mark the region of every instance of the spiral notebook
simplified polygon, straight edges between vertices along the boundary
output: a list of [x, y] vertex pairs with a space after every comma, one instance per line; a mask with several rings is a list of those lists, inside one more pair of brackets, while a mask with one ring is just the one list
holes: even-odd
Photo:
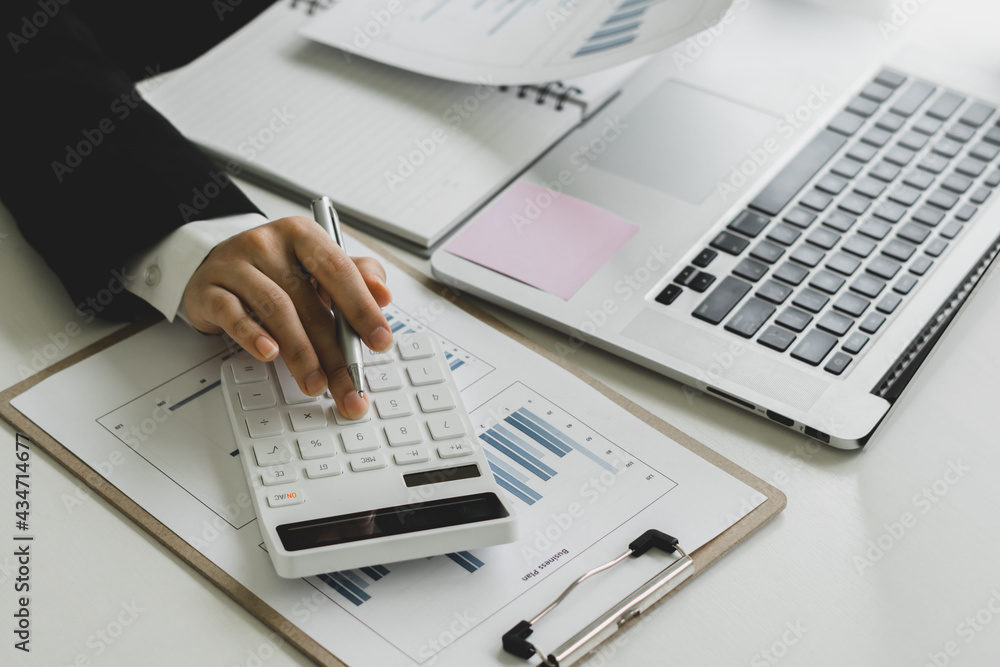
[[431, 247], [592, 112], [612, 97], [640, 63], [630, 64], [571, 81], [540, 86], [507, 88], [489, 84], [471, 85], [429, 78], [370, 61], [300, 37], [297, 31], [324, 4], [283, 1], [275, 4], [230, 38], [188, 66], [149, 81], [140, 86], [146, 98], [188, 136], [237, 175], [257, 181], [294, 198], [310, 199], [318, 193], [329, 194], [346, 220], [418, 253]]

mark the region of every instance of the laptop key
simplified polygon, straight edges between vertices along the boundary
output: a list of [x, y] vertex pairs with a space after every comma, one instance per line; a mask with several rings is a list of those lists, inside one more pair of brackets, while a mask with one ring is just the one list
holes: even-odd
[[[974, 216], [978, 209], [977, 207], [970, 204], [965, 204], [955, 212], [955, 219], [965, 223]], [[970, 197], [970, 201], [974, 201], [977, 203], [983, 203], [977, 200], [977, 196], [985, 194], [987, 197], [990, 190], [983, 188], [981, 193], [980, 190], [975, 191]], [[983, 200], [985, 202], [985, 196]]]
[[884, 69], [875, 77], [875, 81], [881, 84], [895, 89], [902, 85], [907, 80], [906, 76], [898, 72], [888, 69]]
[[718, 253], [711, 249], [705, 248], [691, 261], [695, 266], [701, 268], [705, 268], [717, 257]]
[[850, 287], [851, 290], [864, 296], [873, 299], [879, 295], [886, 286], [885, 282], [869, 275], [861, 274]]
[[811, 315], [802, 311], [792, 307], [788, 307], [776, 318], [776, 323], [781, 325], [795, 332], [800, 332], [804, 330], [813, 319]]
[[767, 215], [776, 216], [841, 148], [847, 141], [846, 137], [833, 131], [824, 129], [792, 159], [750, 203], [750, 207]]
[[833, 308], [850, 316], [856, 318], [863, 314], [869, 306], [871, 302], [850, 292], [846, 292], [838, 298], [836, 302], [833, 304]]
[[864, 98], [860, 96], [857, 96], [848, 103], [846, 109], [852, 113], [860, 116], [869, 117], [873, 115], [879, 108], [879, 103]]
[[767, 265], [749, 258], [745, 258], [739, 262], [732, 272], [737, 276], [753, 282], [759, 281], [766, 273], [768, 269]]
[[975, 134], [975, 128], [960, 123], [953, 126], [947, 131], [945, 136], [955, 141], [965, 143], [971, 139]]
[[890, 149], [884, 156], [884, 160], [900, 167], [905, 167], [912, 161], [915, 156], [915, 152], [902, 146], [897, 146]]
[[917, 258], [911, 265], [908, 270], [913, 274], [919, 276], [923, 276], [930, 269], [933, 264], [933, 260], [929, 257], [924, 255]]
[[898, 204], [891, 202], [883, 202], [875, 207], [872, 212], [874, 216], [891, 223], [896, 223], [904, 217], [907, 211], [905, 208]]
[[917, 283], [917, 278], [910, 274], [906, 274], [899, 279], [893, 287], [893, 291], [903, 295], [906, 295], [910, 293]]
[[796, 359], [817, 367], [829, 353], [837, 343], [837, 339], [831, 335], [815, 329], [813, 329], [805, 336], [793, 350], [790, 355]]
[[864, 347], [870, 339], [868, 336], [860, 332], [855, 332], [850, 336], [842, 346], [841, 349], [851, 354], [858, 354]]
[[786, 249], [767, 241], [762, 241], [750, 252], [750, 256], [756, 259], [769, 264], [774, 264], [784, 253]]
[[962, 230], [963, 226], [960, 222], [953, 220], [948, 223], [941, 229], [940, 234], [943, 238], [950, 240], [954, 239]]
[[879, 220], [869, 219], [864, 222], [858, 229], [858, 233], [869, 237], [876, 240], [881, 240], [885, 238], [892, 229], [890, 225]]
[[913, 215], [913, 219], [931, 227], [935, 227], [943, 220], [945, 213], [938, 208], [927, 205], [922, 205]]
[[875, 199], [885, 191], [886, 187], [883, 183], [870, 177], [865, 177], [855, 183], [853, 191], [871, 199]]
[[[991, 187], [995, 187], [1000, 185], [1000, 170], [995, 170], [988, 175], [984, 180], [984, 185]], [[1000, 130], [1000, 127], [994, 129]]]
[[823, 220], [823, 225], [842, 233], [847, 232], [857, 219], [856, 217], [850, 216], [841, 211], [833, 211]]
[[694, 291], [698, 293], [703, 293], [715, 282], [716, 277], [713, 275], [703, 271], [699, 271], [695, 276], [688, 281], [687, 286]]
[[751, 285], [732, 276], [725, 276], [719, 284], [699, 305], [691, 314], [695, 317], [714, 325], [719, 324], [735, 306], [751, 289]]
[[901, 302], [902, 298], [900, 295], [890, 292], [877, 304], [876, 309], [880, 312], [888, 315], [894, 312]]
[[671, 283], [666, 286], [666, 288], [654, 299], [659, 303], [666, 305], [672, 304], [683, 291], [683, 288], [675, 284]]
[[834, 294], [845, 284], [845, 279], [830, 272], [824, 270], [820, 270], [811, 277], [809, 284], [810, 287], [828, 294]]
[[832, 174], [827, 174], [819, 180], [816, 184], [817, 189], [832, 195], [840, 194], [847, 185], [847, 181]]
[[801, 228], [805, 228], [812, 224], [817, 218], [816, 214], [799, 207], [794, 207], [783, 217], [783, 221]]
[[853, 358], [841, 352], [837, 352], [831, 358], [824, 367], [825, 371], [837, 376], [841, 375], [851, 363], [852, 359]]
[[877, 127], [890, 132], [894, 132], [900, 129], [907, 119], [891, 112], [887, 112], [880, 117], [876, 124]]
[[791, 344], [796, 339], [796, 335], [787, 330], [771, 324], [757, 340], [758, 343], [779, 352], [784, 352]]
[[827, 229], [820, 227], [811, 232], [806, 239], [807, 242], [824, 250], [830, 250], [840, 241], [841, 236]]
[[830, 300], [827, 296], [809, 288], [805, 288], [793, 299], [792, 304], [811, 313], [818, 313], [826, 304]]
[[686, 285], [689, 279], [693, 277], [697, 270], [694, 266], [687, 266], [674, 278], [673, 282], [682, 286]]
[[726, 330], [746, 338], [752, 338], [764, 323], [776, 310], [775, 306], [757, 298], [750, 298], [725, 325]]
[[964, 97], [950, 91], [945, 91], [938, 97], [927, 111], [927, 115], [931, 116], [940, 120], [947, 120], [958, 108], [965, 101]]
[[860, 140], [865, 143], [878, 148], [885, 146], [892, 138], [891, 133], [876, 127], [870, 129], [864, 134], [861, 136]]
[[869, 171], [869, 176], [876, 178], [885, 182], [891, 182], [898, 176], [901, 170], [900, 167], [885, 161], [882, 161]]
[[862, 170], [862, 164], [852, 159], [842, 158], [830, 169], [832, 173], [847, 179], [852, 179]]
[[862, 258], [867, 258], [871, 253], [877, 244], [869, 239], [859, 235], [854, 235], [841, 246], [841, 249], [852, 254]]
[[868, 163], [878, 152], [878, 148], [874, 145], [863, 143], [856, 143], [846, 154], [848, 157], [859, 162]]
[[894, 93], [892, 88], [881, 84], [876, 81], [868, 84], [860, 92], [860, 96], [868, 99], [880, 104], [885, 101]]
[[935, 135], [941, 128], [943, 124], [940, 120], [933, 119], [927, 116], [923, 116], [915, 122], [911, 129], [929, 136]]
[[812, 268], [819, 264], [825, 256], [825, 253], [813, 247], [805, 245], [801, 245], [793, 251], [789, 258], [807, 267]]
[[890, 258], [900, 262], [906, 262], [912, 256], [916, 249], [913, 245], [904, 242], [897, 239], [891, 239], [882, 249], [882, 253]]
[[909, 86], [900, 97], [898, 97], [891, 107], [891, 111], [903, 116], [909, 117], [925, 102], [936, 89], [935, 86], [922, 81], [916, 81]]
[[901, 267], [901, 265], [882, 256], [877, 256], [869, 262], [866, 271], [883, 280], [890, 280], [896, 275]]
[[[1000, 146], [1000, 126], [996, 126], [992, 128], [984, 135], [983, 140], [999, 146]], [[964, 125], [959, 127], [965, 127]]]
[[[828, 125], [828, 129], [846, 136], [853, 136], [857, 131], [865, 122], [865, 116], [870, 114], [861, 115], [853, 113], [849, 111], [840, 111], [831, 121]], [[877, 104], [870, 103], [877, 109]]]
[[773, 273], [773, 277], [777, 278], [791, 285], [796, 286], [802, 282], [808, 274], [808, 270], [793, 264], [789, 262], [785, 262]]
[[970, 150], [970, 155], [978, 159], [988, 162], [990, 162], [997, 157], [998, 153], [1000, 153], [1000, 148], [997, 147], [985, 142], [981, 142]]
[[960, 122], [975, 127], [981, 127], [994, 112], [996, 108], [981, 102], [975, 102], [969, 106], [959, 119]]
[[948, 243], [944, 240], [940, 238], [935, 238], [925, 249], [925, 253], [932, 257], [938, 257], [947, 249]]
[[825, 265], [827, 268], [846, 276], [852, 275], [862, 263], [859, 259], [852, 257], [841, 252], [832, 255]]
[[959, 173], [975, 178], [981, 175], [987, 166], [987, 163], [972, 157], [967, 157], [960, 160], [956, 165], [955, 170]]
[[840, 313], [831, 310], [826, 312], [817, 322], [816, 327], [839, 337], [844, 335], [854, 324], [854, 320]]
[[927, 203], [932, 204], [944, 210], [949, 210], [957, 204], [959, 197], [954, 194], [940, 189], [935, 192], [927, 199]]
[[934, 182], [935, 178], [931, 173], [919, 170], [912, 170], [904, 179], [903, 183], [920, 190], [926, 190]]
[[795, 242], [802, 233], [786, 224], [779, 224], [769, 231], [766, 238], [777, 243], [788, 246]]
[[915, 244], [921, 244], [931, 234], [930, 230], [923, 226], [912, 222], [906, 222], [900, 229], [898, 233], [898, 237]]
[[872, 312], [865, 318], [859, 326], [859, 329], [864, 332], [870, 334], [876, 333], [881, 326], [886, 320], [885, 316], [875, 312]]
[[871, 200], [855, 194], [849, 194], [840, 201], [838, 207], [846, 212], [855, 216], [859, 216], [865, 213], [871, 204]]
[[741, 233], [749, 237], [754, 238], [768, 225], [771, 219], [760, 215], [751, 211], [743, 210], [727, 227], [731, 230]]
[[921, 196], [921, 191], [911, 187], [904, 185], [903, 186], [894, 188], [888, 198], [893, 201], [907, 207], [913, 205]]
[[991, 193], [991, 190], [985, 187], [981, 187], [976, 190], [970, 195], [970, 201], [976, 204], [980, 204], [984, 203]]
[[768, 280], [756, 291], [756, 296], [775, 304], [779, 305], [783, 303], [793, 291], [792, 288], [773, 280]]
[[956, 173], [952, 173], [941, 182], [941, 187], [958, 194], [963, 194], [970, 188], [973, 183], [973, 180]]
[[726, 231], [722, 231], [711, 241], [710, 246], [717, 249], [732, 255], [738, 255], [744, 251], [750, 242], [741, 237]]
[[935, 174], [939, 174], [947, 168], [949, 164], [948, 159], [940, 155], [929, 153], [927, 153], [918, 165], [921, 169]]
[[833, 198], [817, 189], [815, 189], [803, 196], [799, 203], [803, 206], [816, 211], [822, 211], [829, 207], [833, 200]]

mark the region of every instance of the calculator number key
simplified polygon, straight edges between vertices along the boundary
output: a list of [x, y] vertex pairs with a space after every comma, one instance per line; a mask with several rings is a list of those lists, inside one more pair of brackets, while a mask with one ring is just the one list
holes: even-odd
[[349, 428], [342, 431], [340, 435], [344, 448], [347, 453], [353, 453], [378, 449], [380, 445], [376, 432], [372, 426], [360, 426], [362, 427]]
[[426, 413], [443, 411], [455, 408], [456, 405], [451, 393], [447, 387], [442, 388], [424, 389], [417, 392], [417, 397], [421, 410]]
[[261, 467], [277, 465], [287, 463], [292, 460], [292, 451], [285, 443], [263, 442], [253, 444], [253, 450], [257, 465]]
[[385, 419], [412, 415], [413, 411], [409, 401], [406, 395], [402, 393], [393, 393], [379, 396], [375, 398], [375, 406], [380, 418]]
[[317, 461], [308, 464], [305, 469], [306, 475], [311, 479], [316, 479], [338, 475], [342, 474], [344, 470], [342, 464], [338, 461]]
[[359, 424], [371, 421], [371, 413], [367, 411], [362, 418], [354, 420], [349, 419], [338, 412], [336, 406], [332, 406], [331, 410], [335, 422], [341, 426], [346, 426], [354, 424]]
[[350, 464], [353, 471], [358, 472], [379, 469], [383, 468], [387, 466], [387, 462], [384, 456], [378, 453], [355, 457], [351, 460]]
[[385, 426], [384, 430], [389, 445], [394, 447], [399, 446], [404, 446], [417, 444], [423, 441], [423, 436], [418, 423], [414, 420], [406, 420], [394, 423]]
[[441, 440], [467, 435], [464, 426], [458, 414], [453, 412], [440, 415], [436, 415], [428, 418], [427, 423], [431, 436], [435, 440]]
[[304, 493], [300, 490], [288, 490], [281, 492], [272, 492], [267, 495], [267, 502], [270, 507], [280, 507], [304, 503]]
[[275, 410], [268, 410], [264, 411], [259, 411], [245, 419], [249, 434], [251, 438], [263, 438], [272, 436], [281, 435], [284, 431], [284, 426], [282, 422], [281, 415]]
[[364, 372], [370, 392], [379, 392], [400, 389], [403, 387], [403, 380], [398, 366], [380, 366], [382, 367], [366, 368]]
[[265, 486], [273, 486], [298, 481], [299, 477], [297, 469], [289, 465], [280, 465], [262, 469], [261, 480]]
[[409, 360], [425, 358], [432, 356], [434, 352], [433, 344], [428, 334], [424, 333], [413, 333], [402, 337], [398, 344], [399, 353], [401, 358], [405, 360]]
[[415, 447], [394, 453], [394, 460], [397, 465], [403, 465], [427, 462], [430, 458], [429, 451], [422, 447]]
[[302, 459], [308, 460], [333, 456], [337, 453], [336, 445], [331, 434], [327, 433], [321, 433], [313, 436], [298, 438], [297, 442], [300, 455]]
[[412, 386], [421, 386], [440, 383], [444, 381], [444, 374], [440, 365], [432, 362], [423, 362], [408, 366], [406, 370]]

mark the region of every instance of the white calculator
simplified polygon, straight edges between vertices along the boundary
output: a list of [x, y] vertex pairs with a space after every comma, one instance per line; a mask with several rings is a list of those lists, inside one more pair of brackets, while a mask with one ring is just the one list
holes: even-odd
[[222, 386], [265, 546], [279, 575], [290, 578], [430, 556], [509, 542], [517, 539], [514, 511], [497, 486], [441, 348], [431, 335], [420, 331], [398, 337], [392, 352], [381, 354], [365, 349], [364, 385], [372, 407], [364, 419], [351, 421], [340, 415], [328, 393], [317, 399], [302, 393], [283, 361], [259, 362], [244, 351], [223, 362]]

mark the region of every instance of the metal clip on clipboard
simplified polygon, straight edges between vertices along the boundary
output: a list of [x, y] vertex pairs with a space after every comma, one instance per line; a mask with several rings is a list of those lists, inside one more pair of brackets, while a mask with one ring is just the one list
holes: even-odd
[[[693, 573], [693, 559], [679, 547], [677, 539], [658, 530], [648, 530], [630, 544], [628, 551], [611, 561], [589, 571], [572, 583], [549, 605], [530, 621], [522, 621], [502, 636], [503, 649], [508, 653], [527, 660], [538, 654], [544, 667], [566, 667], [585, 657], [602, 642], [616, 632], [618, 628], [644, 611], [686, 579]], [[669, 553], [680, 553], [680, 558], [663, 570], [569, 640], [547, 655], [526, 640], [533, 631], [532, 627], [566, 598], [581, 583], [591, 577], [612, 567], [629, 557], [637, 558], [655, 547]]]

